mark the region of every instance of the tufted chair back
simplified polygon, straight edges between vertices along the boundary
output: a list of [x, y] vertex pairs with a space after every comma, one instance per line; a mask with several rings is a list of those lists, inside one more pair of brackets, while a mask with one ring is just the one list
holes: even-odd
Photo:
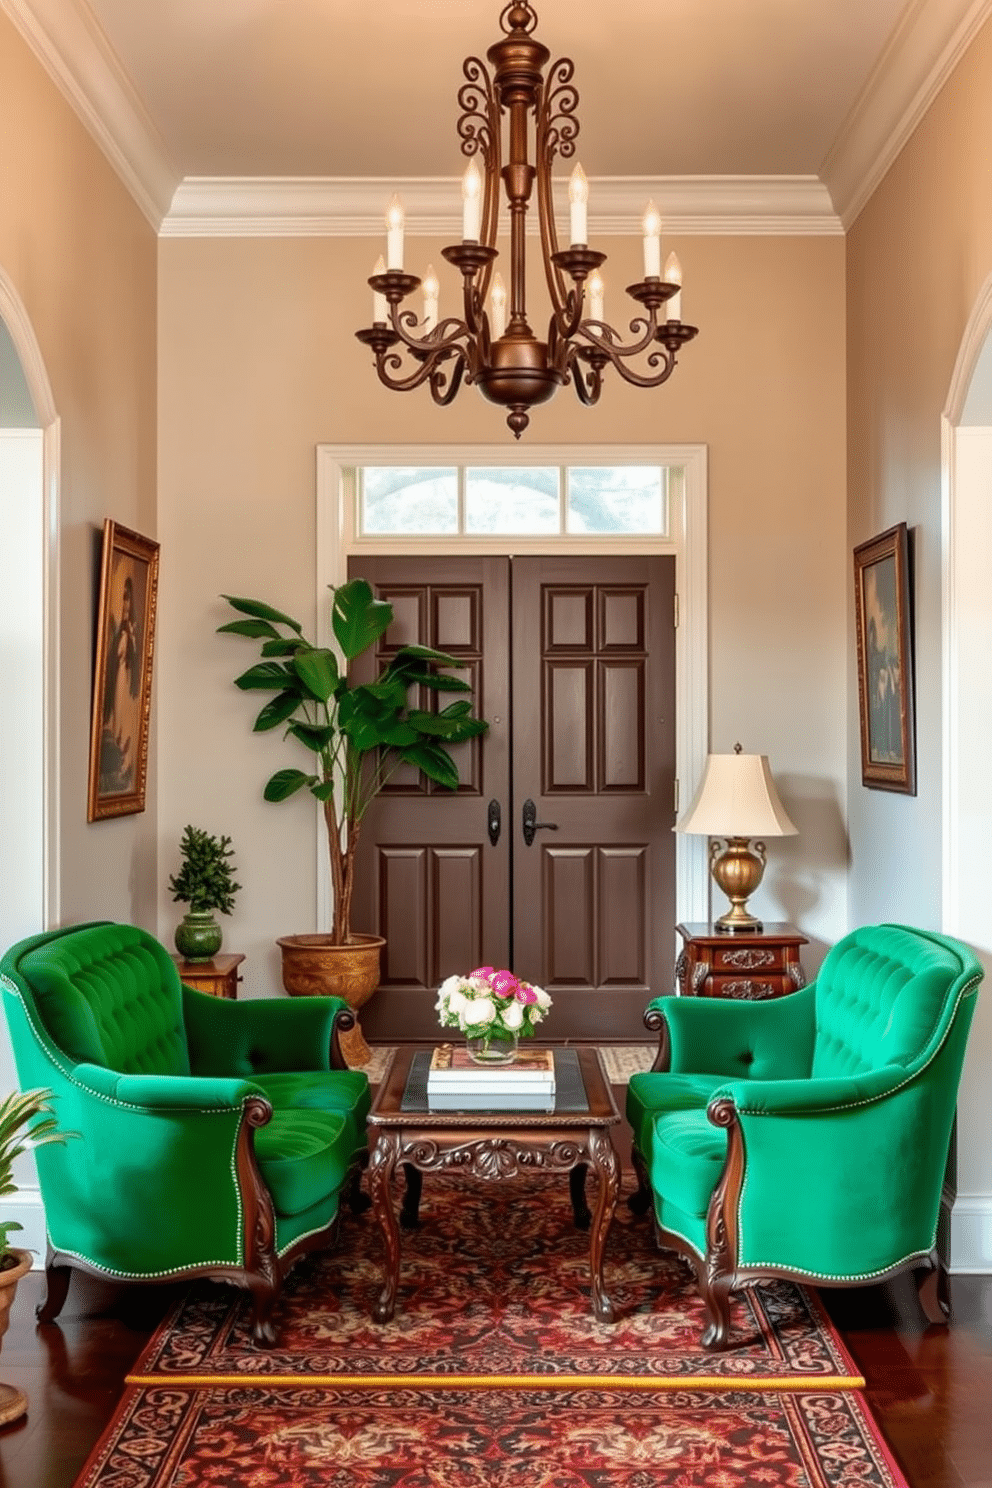
[[42, 943], [25, 948], [18, 965], [33, 994], [35, 1009], [52, 1041], [75, 1063], [91, 1063], [125, 1074], [190, 1075], [190, 1065], [182, 1013], [181, 987], [174, 962], [154, 938], [136, 927], [109, 923], [93, 925], [60, 939], [39, 938]]
[[949, 994], [956, 994], [961, 962], [945, 944], [895, 925], [873, 925], [854, 931], [832, 947], [816, 978], [816, 1024], [812, 1077], [852, 1076], [888, 1065], [900, 1065], [909, 1070], [919, 1063], [945, 1019]]

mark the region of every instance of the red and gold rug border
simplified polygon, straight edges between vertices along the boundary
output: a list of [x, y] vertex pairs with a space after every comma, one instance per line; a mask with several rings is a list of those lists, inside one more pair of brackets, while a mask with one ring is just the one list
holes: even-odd
[[318, 1388], [367, 1389], [395, 1388], [434, 1389], [561, 1389], [696, 1390], [805, 1393], [825, 1391], [857, 1391], [865, 1388], [865, 1380], [861, 1375], [800, 1376], [796, 1375], [727, 1377], [716, 1375], [660, 1376], [596, 1374], [531, 1374], [497, 1375], [391, 1373], [343, 1375], [309, 1374], [245, 1374], [187, 1374], [151, 1375], [129, 1374], [124, 1382], [129, 1386], [148, 1387], [171, 1385], [187, 1388], [199, 1388], [252, 1386], [278, 1388], [309, 1386]]

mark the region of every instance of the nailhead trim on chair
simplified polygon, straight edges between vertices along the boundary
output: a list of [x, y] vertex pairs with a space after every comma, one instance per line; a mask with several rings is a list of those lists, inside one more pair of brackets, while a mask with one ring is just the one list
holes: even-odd
[[[146, 1108], [119, 1101], [98, 1091], [93, 1090], [75, 1077], [71, 1067], [64, 1067], [54, 1058], [48, 1046], [47, 1032], [42, 1038], [20, 990], [6, 975], [1, 974], [0, 983], [18, 999], [46, 1060], [77, 1088], [106, 1103], [124, 1110], [142, 1111]], [[242, 1115], [235, 1136], [230, 1158], [230, 1168], [237, 1204], [235, 1247], [236, 1260], [206, 1261], [196, 1263], [197, 1265], [244, 1266], [244, 1217], [240, 1185], [237, 1178], [237, 1146], [244, 1117], [244, 1102], [242, 1102]], [[146, 1272], [106, 1272], [124, 1277], [151, 1277], [184, 1274], [180, 1271]], [[198, 1114], [229, 1116], [232, 1111], [213, 1108], [198, 1108]], [[76, 1256], [77, 1253], [55, 1245], [63, 1254]], [[89, 1265], [94, 1264], [79, 1254], [77, 1258]]]
[[[931, 1237], [929, 1250], [912, 1252], [890, 1266], [868, 1272], [838, 1274], [818, 1272], [780, 1265], [775, 1262], [748, 1261], [746, 1269], [770, 1268], [800, 1276], [823, 1280], [836, 1280], [867, 1281], [887, 1274], [897, 1267], [908, 1265], [912, 1260], [925, 1258], [936, 1246], [939, 1213]], [[899, 1084], [877, 1096], [839, 1106], [818, 1108], [824, 1111], [849, 1110], [871, 1105], [890, 1096], [914, 1080], [938, 1055], [951, 1030], [958, 1007], [964, 998], [977, 992], [982, 976], [977, 976], [961, 988], [954, 1005], [954, 1011], [948, 1019], [944, 1035], [928, 1060]], [[743, 1218], [742, 1214], [744, 1191], [747, 1179], [746, 1165], [737, 1208], [738, 1237], [743, 1235]], [[771, 1111], [739, 1106], [740, 1111], [753, 1116], [761, 1116], [779, 1114]], [[715, 1091], [711, 1101], [720, 1093]], [[738, 1251], [742, 1247], [738, 1241]]]

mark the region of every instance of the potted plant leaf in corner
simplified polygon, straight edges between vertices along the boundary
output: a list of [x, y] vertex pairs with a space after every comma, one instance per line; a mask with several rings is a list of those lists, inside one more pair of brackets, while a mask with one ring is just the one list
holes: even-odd
[[[261, 660], [234, 680], [240, 689], [272, 694], [254, 720], [255, 733], [280, 728], [310, 755], [309, 768], [284, 768], [272, 775], [263, 789], [264, 799], [277, 803], [305, 789], [320, 803], [326, 827], [333, 901], [333, 924], [329, 935], [294, 935], [281, 938], [283, 985], [291, 995], [340, 995], [356, 1010], [378, 987], [381, 936], [353, 931], [351, 917], [356, 855], [364, 813], [400, 764], [412, 765], [440, 785], [454, 791], [460, 775], [448, 747], [485, 733], [489, 723], [473, 715], [471, 701], [463, 695], [441, 707], [442, 695], [472, 693], [470, 685], [447, 670], [463, 665], [445, 653], [421, 646], [402, 646], [391, 655], [372, 682], [355, 685], [349, 675], [349, 665], [376, 645], [394, 619], [392, 605], [375, 597], [367, 580], [356, 578], [332, 589], [332, 627], [343, 664], [334, 650], [310, 643], [296, 619], [260, 601], [223, 595], [240, 616], [218, 630], [261, 641]], [[341, 1040], [351, 1063], [365, 1063], [370, 1055], [358, 1026]], [[411, 706], [410, 689], [427, 689], [439, 699], [437, 711]]]
[[[65, 1135], [56, 1130], [56, 1121], [51, 1105], [52, 1093], [45, 1088], [24, 1092], [12, 1091], [0, 1103], [0, 1202], [18, 1190], [13, 1177], [13, 1165], [17, 1158], [29, 1148], [65, 1140]], [[2, 1220], [0, 1224], [0, 1345], [9, 1325], [10, 1312], [20, 1279], [32, 1268], [31, 1252], [10, 1245], [10, 1232], [23, 1228], [17, 1220]], [[27, 1408], [27, 1396], [17, 1387], [0, 1383], [0, 1426], [19, 1418]], [[35, 1124], [29, 1128], [27, 1124], [36, 1118]]]
[[222, 929], [214, 917], [215, 909], [228, 916], [233, 911], [235, 894], [242, 887], [234, 881], [233, 852], [229, 836], [216, 837], [201, 829], [187, 824], [180, 842], [181, 866], [178, 874], [169, 876], [169, 885], [174, 900], [188, 904], [187, 912], [174, 931], [175, 946], [185, 959], [192, 962], [208, 961], [221, 949]]

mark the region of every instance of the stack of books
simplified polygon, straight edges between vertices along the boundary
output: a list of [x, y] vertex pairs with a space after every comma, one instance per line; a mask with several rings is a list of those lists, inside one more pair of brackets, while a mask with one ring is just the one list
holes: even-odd
[[545, 1049], [520, 1049], [513, 1064], [508, 1066], [485, 1067], [474, 1062], [463, 1047], [443, 1045], [434, 1050], [427, 1080], [428, 1105], [430, 1110], [469, 1110], [476, 1109], [553, 1111], [555, 1101], [555, 1070], [553, 1051]]

